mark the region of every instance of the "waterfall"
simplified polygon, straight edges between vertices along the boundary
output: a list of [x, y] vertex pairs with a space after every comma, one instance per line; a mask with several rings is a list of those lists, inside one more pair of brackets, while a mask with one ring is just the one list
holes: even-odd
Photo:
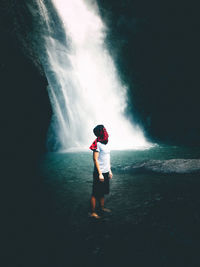
[[46, 23], [45, 43], [47, 59], [42, 61], [49, 85], [48, 90], [53, 112], [53, 123], [49, 131], [49, 143], [51, 143], [52, 133], [52, 129], [58, 144], [57, 149], [61, 151], [76, 149], [88, 148], [94, 138], [92, 130], [98, 124], [102, 124], [108, 129], [110, 143], [112, 148], [117, 149], [145, 148], [151, 146], [146, 140], [142, 131], [137, 125], [134, 125], [126, 118], [125, 113], [127, 105], [127, 87], [120, 80], [116, 68], [105, 44], [106, 28], [99, 14], [98, 7], [94, 1], [87, 2], [83, 0], [52, 0], [52, 3], [61, 21], [66, 39], [66, 42], [61, 42], [55, 35], [55, 28], [52, 28], [47, 8], [42, 0], [37, 0], [37, 4], [39, 8], [41, 16]]

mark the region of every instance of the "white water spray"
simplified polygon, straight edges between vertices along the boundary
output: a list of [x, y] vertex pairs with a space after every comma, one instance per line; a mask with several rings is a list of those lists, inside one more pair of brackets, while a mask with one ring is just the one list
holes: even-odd
[[[126, 117], [124, 113], [127, 105], [127, 88], [120, 82], [112, 59], [105, 45], [105, 35], [106, 29], [98, 13], [97, 5], [93, 2], [93, 5], [89, 5], [83, 0], [52, 0], [53, 3], [63, 23], [68, 45], [64, 46], [50, 35], [50, 30], [46, 38], [46, 47], [48, 55], [48, 64], [53, 73], [53, 80], [49, 72], [46, 73], [49, 83], [49, 93], [54, 113], [57, 120], [57, 134], [63, 151], [75, 148], [88, 148], [94, 138], [92, 130], [97, 124], [102, 124], [107, 128], [111, 145], [115, 149], [121, 149], [146, 148], [151, 145], [146, 141], [140, 128], [131, 124]], [[50, 28], [48, 13], [42, 0], [37, 0], [48, 27]]]

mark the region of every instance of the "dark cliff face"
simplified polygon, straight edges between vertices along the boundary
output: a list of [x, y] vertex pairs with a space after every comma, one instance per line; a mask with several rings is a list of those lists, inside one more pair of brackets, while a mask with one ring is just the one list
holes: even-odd
[[[1, 64], [0, 62], [1, 88], [0, 98], [1, 118], [1, 162], [2, 166], [1, 173], [1, 181], [6, 184], [1, 187], [5, 196], [4, 207], [7, 215], [9, 214], [8, 230], [14, 229], [12, 223], [20, 218], [22, 214], [26, 214], [26, 218], [22, 218], [25, 223], [33, 208], [35, 198], [32, 196], [37, 193], [36, 187], [32, 186], [38, 184], [39, 178], [36, 174], [38, 160], [40, 156], [45, 150], [46, 135], [51, 115], [51, 109], [46, 89], [47, 85], [47, 81], [44, 75], [38, 58], [27, 38], [31, 28], [31, 17], [25, 5], [24, 1], [14, 1], [1, 1], [0, 8], [0, 34], [1, 38], [0, 47], [0, 52]], [[16, 232], [20, 234], [21, 227]]]
[[37, 172], [38, 161], [41, 154], [45, 151], [46, 135], [51, 115], [51, 109], [46, 88], [47, 82], [37, 55], [32, 46], [29, 37], [32, 25], [31, 16], [25, 4], [25, 1], [6, 0], [0, 2], [0, 34], [1, 38], [0, 47], [0, 84], [1, 88], [0, 95], [0, 105], [1, 129], [0, 133], [1, 143], [1, 196], [3, 196], [1, 215], [6, 221], [3, 226], [5, 237], [2, 242], [4, 249], [2, 261], [4, 265], [8, 266], [15, 265], [32, 258], [31, 251], [31, 246], [33, 251], [35, 243], [43, 231], [41, 229], [41, 218], [40, 213], [41, 199], [39, 194], [40, 190], [40, 178]]
[[32, 46], [29, 36], [32, 27], [31, 20], [31, 15], [23, 1], [18, 2], [9, 0], [11, 1], [2, 1], [0, 8], [1, 26], [0, 25], [1, 37], [0, 49], [1, 63], [1, 107], [2, 127], [3, 131], [1, 131], [3, 143], [3, 150], [6, 155], [17, 158], [24, 153], [28, 153], [29, 157], [34, 157], [44, 151], [45, 147], [45, 137], [51, 114], [51, 110], [47, 93], [47, 81], [44, 74], [38, 57]]
[[200, 41], [198, 30], [200, 23], [197, 1], [187, 2], [189, 1], [149, 1], [145, 0], [139, 1], [132, 1], [126, 0], [122, 1], [105, 0], [98, 1], [102, 15], [108, 26], [109, 30], [107, 40], [114, 58], [118, 66], [121, 77], [130, 87], [130, 101], [133, 107], [129, 106], [129, 111], [133, 112], [134, 116], [138, 122], [142, 124], [148, 135], [155, 140], [167, 143], [176, 144], [199, 145], [199, 140], [200, 130], [199, 121], [200, 107], [199, 102], [199, 77], [198, 70], [200, 56], [199, 51]]

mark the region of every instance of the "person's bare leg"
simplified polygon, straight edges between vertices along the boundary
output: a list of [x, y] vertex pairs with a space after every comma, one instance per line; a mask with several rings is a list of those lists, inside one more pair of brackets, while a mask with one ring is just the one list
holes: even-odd
[[96, 212], [95, 211], [96, 203], [96, 199], [93, 195], [91, 198], [91, 217], [100, 218]]
[[91, 212], [95, 212], [96, 203], [96, 199], [93, 195], [91, 198]]
[[101, 197], [100, 200], [100, 207], [102, 211], [107, 212], [111, 212], [111, 210], [104, 207], [104, 197]]
[[99, 199], [100, 205], [100, 207], [103, 211], [104, 207], [104, 197], [102, 197]]

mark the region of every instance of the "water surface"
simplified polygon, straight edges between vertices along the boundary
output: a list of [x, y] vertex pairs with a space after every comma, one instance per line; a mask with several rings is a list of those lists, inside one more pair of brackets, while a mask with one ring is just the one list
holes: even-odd
[[171, 266], [194, 266], [198, 261], [199, 232], [200, 214], [199, 207], [200, 165], [199, 158], [199, 148], [164, 147], [158, 146], [151, 149], [142, 151], [111, 151], [111, 163], [114, 177], [111, 181], [111, 193], [106, 198], [106, 206], [113, 211], [109, 214], [101, 214], [100, 221], [92, 219], [88, 216], [89, 208], [89, 200], [92, 188], [92, 175], [93, 165], [91, 152], [61, 153], [50, 153], [45, 155], [41, 162], [41, 173], [44, 190], [43, 203], [44, 215], [48, 219], [47, 227], [50, 234], [47, 244], [49, 259], [48, 266], [66, 266], [67, 263], [71, 266], [91, 266], [94, 260], [97, 266], [133, 266], [134, 262], [138, 266]]

